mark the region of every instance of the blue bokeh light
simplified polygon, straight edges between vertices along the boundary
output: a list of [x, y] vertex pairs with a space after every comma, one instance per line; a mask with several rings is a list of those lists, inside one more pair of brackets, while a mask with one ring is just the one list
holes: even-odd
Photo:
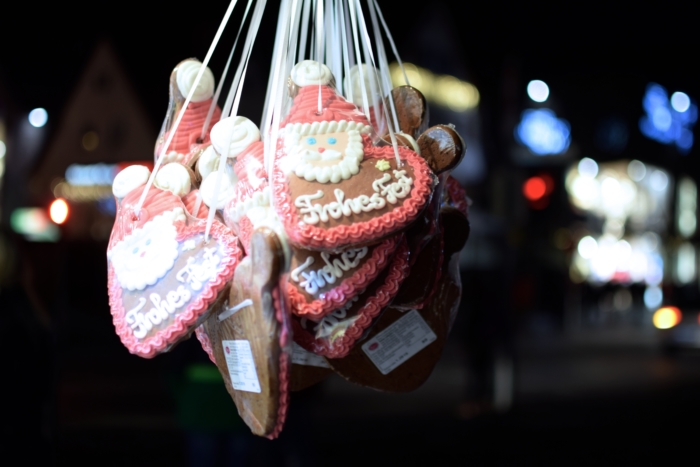
[[570, 125], [566, 120], [557, 118], [555, 113], [549, 109], [529, 109], [522, 112], [521, 122], [515, 127], [515, 138], [519, 143], [524, 145], [532, 152], [537, 155], [548, 155], [561, 154], [567, 150], [571, 142], [570, 129]]
[[677, 92], [672, 95], [670, 100], [665, 88], [659, 84], [651, 83], [647, 87], [643, 101], [643, 105], [646, 115], [642, 116], [639, 123], [640, 131], [647, 137], [663, 144], [674, 145], [681, 154], [687, 154], [691, 149], [694, 143], [694, 137], [692, 129], [698, 118], [698, 109], [696, 104], [684, 93]]

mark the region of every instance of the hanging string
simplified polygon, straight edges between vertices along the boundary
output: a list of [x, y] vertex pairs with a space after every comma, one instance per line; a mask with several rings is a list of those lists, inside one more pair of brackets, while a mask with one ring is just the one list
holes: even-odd
[[[340, 27], [341, 40], [342, 44], [342, 59], [345, 76], [349, 76], [351, 64], [350, 63], [350, 58], [348, 48], [348, 42], [346, 34], [347, 33], [346, 22], [343, 3], [337, 2], [337, 7], [339, 15]], [[351, 102], [353, 102], [353, 87], [351, 83], [345, 90], [346, 92], [346, 98]]]
[[135, 215], [138, 219], [142, 207], [148, 192], [154, 181], [155, 176], [174, 137], [175, 133], [194, 94], [199, 84], [214, 51], [229, 20], [237, 0], [231, 0], [228, 8], [224, 16], [207, 53], [200, 69], [196, 76], [192, 86], [186, 97], [184, 104], [161, 150], [152, 172], [150, 175], [143, 192], [134, 210]]
[[399, 55], [391, 34], [387, 25], [385, 21], [381, 10], [376, 0], [367, 0], [373, 2], [375, 8], [385, 31], [386, 36], [390, 43], [392, 50], [397, 61], [402, 71], [406, 85], [410, 85], [403, 63]]
[[377, 49], [380, 67], [380, 76], [385, 90], [389, 89], [388, 98], [389, 104], [394, 124], [394, 129], [400, 129], [394, 100], [391, 91], [393, 87], [385, 49], [377, 19], [376, 11], [374, 7], [374, 1], [369, 1], [369, 9], [375, 37], [375, 42]]
[[302, 17], [301, 18], [301, 35], [299, 43], [299, 61], [305, 60], [306, 55], [307, 41], [308, 27], [310, 10], [311, 0], [304, 0]]
[[358, 35], [357, 20], [354, 1], [350, 0], [348, 2], [352, 28], [352, 35], [355, 48], [355, 52], [357, 57], [357, 67], [360, 77], [360, 81], [364, 113], [369, 121], [371, 121], [369, 110], [368, 98], [365, 83], [361, 57], [359, 43]]
[[321, 61], [323, 56], [324, 26], [323, 21], [323, 0], [317, 0], [316, 7], [317, 12], [316, 23], [316, 59], [318, 63], [318, 75], [319, 79], [318, 90], [318, 114], [321, 115], [323, 110], [322, 105], [322, 85], [320, 80], [322, 65]]
[[248, 0], [248, 2], [232, 48], [229, 55], [211, 104], [202, 129], [200, 140], [204, 141], [206, 135], [208, 130], [225, 81], [235, 51], [237, 47], [238, 41], [249, 12], [253, 0]]

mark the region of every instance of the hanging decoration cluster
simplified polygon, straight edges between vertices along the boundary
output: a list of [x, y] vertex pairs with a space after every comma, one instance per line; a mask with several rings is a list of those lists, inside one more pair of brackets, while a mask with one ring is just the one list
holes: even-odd
[[[283, 428], [290, 392], [313, 385], [334, 371], [351, 382], [386, 391], [400, 392], [414, 390], [426, 380], [439, 357], [462, 297], [457, 257], [469, 235], [466, 194], [449, 174], [467, 150], [452, 125], [427, 126], [427, 106], [422, 94], [408, 83], [392, 89], [385, 44], [402, 64], [376, 0], [282, 0], [261, 123], [257, 125], [238, 113], [248, 65], [267, 1], [247, 0], [238, 33], [217, 87], [208, 64], [237, 3], [232, 0], [203, 62], [188, 58], [177, 65], [170, 77], [170, 105], [156, 145], [154, 171], [139, 165], [127, 167], [114, 179], [113, 192], [119, 206], [108, 248], [108, 289], [115, 330], [130, 352], [150, 359], [195, 334], [220, 372], [242, 418], [256, 435], [275, 438]], [[230, 69], [235, 69], [222, 107], [217, 106]]]

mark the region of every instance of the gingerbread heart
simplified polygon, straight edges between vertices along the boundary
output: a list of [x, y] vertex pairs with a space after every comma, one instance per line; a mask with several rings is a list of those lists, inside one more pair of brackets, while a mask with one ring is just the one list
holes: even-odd
[[[218, 106], [214, 106], [209, 128], [202, 139], [203, 128], [208, 114], [211, 108], [215, 85], [214, 76], [210, 69], [206, 68], [197, 86], [169, 145], [166, 150], [162, 163], [177, 162], [191, 166], [192, 159], [199, 156], [202, 147], [209, 142], [210, 129], [221, 118], [221, 111]], [[186, 99], [192, 88], [197, 75], [203, 64], [195, 59], [186, 59], [178, 64], [171, 73], [170, 84], [170, 101], [164, 124], [156, 144], [155, 158], [159, 157], [163, 146], [171, 134], [174, 123], [182, 109]]]
[[[425, 161], [413, 151], [405, 147], [398, 147], [399, 162], [393, 147], [375, 147], [368, 135], [373, 131], [366, 117], [328, 85], [331, 79], [330, 70], [320, 78], [311, 80], [303, 73], [302, 62], [292, 69], [292, 79], [300, 87], [288, 115], [281, 125], [282, 137], [278, 144], [272, 173], [272, 192], [275, 208], [291, 242], [300, 248], [337, 251], [352, 246], [374, 243], [406, 228], [421, 214], [431, 197], [435, 179]], [[317, 67], [309, 66], [315, 77]], [[318, 111], [319, 98], [323, 109]]]
[[251, 255], [244, 258], [236, 269], [227, 308], [220, 313], [212, 314], [203, 326], [209, 339], [215, 361], [223, 377], [227, 389], [238, 409], [240, 415], [254, 434], [272, 439], [280, 433], [286, 417], [288, 402], [291, 343], [288, 305], [285, 297], [284, 284], [286, 280], [283, 269], [285, 261], [282, 245], [271, 229], [263, 228], [254, 233], [251, 240]]
[[293, 392], [302, 390], [317, 384], [333, 373], [325, 359], [322, 357], [307, 351], [301, 347], [297, 343], [293, 343], [292, 363], [289, 390]]
[[341, 308], [350, 300], [354, 298], [372, 282], [387, 267], [401, 237], [395, 236], [375, 245], [350, 248], [337, 253], [315, 251], [293, 248], [290, 269], [290, 280], [287, 287], [293, 314], [317, 320], [337, 309]]
[[407, 241], [403, 237], [399, 246], [389, 265], [364, 291], [341, 307], [333, 311], [322, 319], [313, 321], [305, 317], [293, 316], [292, 321], [295, 341], [308, 351], [331, 358], [340, 358], [348, 354], [355, 343], [378, 315], [391, 301], [396, 295], [402, 282], [409, 274], [408, 256], [409, 252]]
[[217, 220], [212, 226], [209, 240], [205, 239], [206, 222], [186, 217], [182, 206], [159, 214], [118, 241], [108, 252], [108, 286], [111, 310], [116, 331], [122, 342], [132, 353], [147, 358], [168, 350], [181, 339], [189, 335], [196, 326], [205, 319], [208, 311], [217, 301], [231, 279], [241, 254], [235, 237]]

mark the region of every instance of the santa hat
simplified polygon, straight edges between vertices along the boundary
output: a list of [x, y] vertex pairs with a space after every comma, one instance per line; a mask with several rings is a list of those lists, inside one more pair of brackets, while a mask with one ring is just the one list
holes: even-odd
[[[306, 60], [299, 63], [293, 68], [290, 76], [292, 83], [298, 87], [298, 91], [288, 114], [281, 124], [281, 129], [293, 125], [293, 131], [302, 134], [320, 134], [338, 131], [357, 130], [363, 133], [369, 133], [371, 129], [370, 123], [366, 117], [356, 106], [337, 93], [331, 85], [333, 81], [333, 77], [328, 67], [312, 60]], [[320, 90], [322, 112], [318, 112], [319, 90]]]

